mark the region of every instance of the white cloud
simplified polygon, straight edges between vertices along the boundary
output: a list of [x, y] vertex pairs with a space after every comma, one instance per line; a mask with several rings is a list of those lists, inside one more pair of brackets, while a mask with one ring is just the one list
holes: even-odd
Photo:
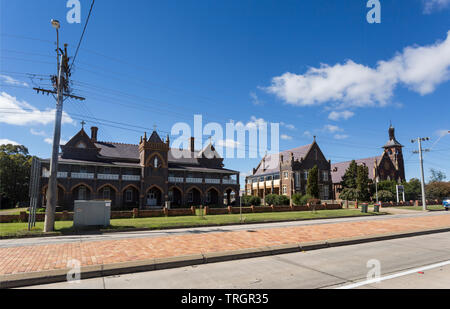
[[432, 93], [438, 85], [450, 79], [450, 30], [445, 40], [428, 46], [419, 46], [407, 47], [388, 61], [380, 60], [374, 68], [356, 63], [351, 60], [333, 65], [323, 64], [317, 68], [311, 68], [303, 75], [288, 72], [273, 78], [270, 86], [264, 89], [269, 93], [274, 94], [288, 104], [299, 106], [305, 106], [320, 105], [328, 103], [340, 103], [339, 108], [374, 106], [383, 106], [388, 104], [393, 95], [395, 88], [399, 86], [405, 86], [422, 95]]
[[[55, 121], [55, 109], [46, 109], [45, 111], [41, 111], [24, 101], [20, 101], [16, 98], [4, 92], [0, 93], [0, 123], [4, 123], [8, 124], [21, 126], [39, 124], [46, 125]], [[74, 120], [70, 118], [70, 117], [67, 113], [63, 112], [62, 124], [75, 124]]]
[[424, 4], [424, 13], [426, 14], [430, 14], [434, 11], [438, 11], [444, 9], [448, 7], [450, 7], [450, 0], [423, 0]]
[[344, 130], [339, 127], [334, 125], [325, 125], [323, 129], [323, 131], [331, 133], [341, 132]]
[[237, 147], [241, 144], [240, 143], [231, 139], [227, 139], [225, 140], [219, 140], [216, 145], [219, 147], [231, 148], [232, 149], [239, 148]]
[[292, 140], [292, 137], [288, 135], [284, 134], [283, 134], [279, 137], [283, 140]]
[[309, 131], [305, 131], [303, 134], [304, 137], [308, 137], [309, 138], [313, 136], [311, 132]]
[[252, 99], [253, 106], [254, 105], [263, 105], [264, 102], [260, 100], [255, 92], [250, 92], [250, 96]]
[[335, 139], [340, 140], [346, 139], [350, 136], [343, 134], [336, 134], [334, 137]]
[[355, 113], [350, 111], [344, 111], [340, 112], [334, 111], [330, 113], [328, 118], [331, 120], [338, 121], [342, 119], [347, 120], [355, 115]]
[[285, 123], [286, 122], [280, 122], [280, 125], [287, 128], [288, 129], [293, 130], [297, 129], [296, 128], [294, 125]]
[[39, 136], [46, 136], [47, 134], [43, 131], [39, 131], [32, 128], [31, 130], [30, 128], [30, 132], [32, 135]]
[[0, 139], [0, 145], [5, 145], [9, 144], [16, 145], [20, 145], [20, 144], [14, 141], [7, 139]]
[[22, 82], [15, 79], [9, 76], [0, 74], [0, 78], [7, 84], [15, 86], [22, 86], [29, 87], [29, 86], [26, 82]]

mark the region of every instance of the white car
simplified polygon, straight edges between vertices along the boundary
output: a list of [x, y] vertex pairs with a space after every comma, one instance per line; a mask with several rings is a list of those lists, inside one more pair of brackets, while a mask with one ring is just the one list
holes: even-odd
[[443, 201], [443, 206], [445, 207], [446, 211], [448, 211], [450, 207], [450, 197], [446, 197], [448, 198], [444, 198]]

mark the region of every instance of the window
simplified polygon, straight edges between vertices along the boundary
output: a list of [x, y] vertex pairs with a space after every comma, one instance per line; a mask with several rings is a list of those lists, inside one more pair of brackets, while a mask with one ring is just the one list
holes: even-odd
[[287, 186], [285, 185], [283, 185], [282, 192], [285, 196], [287, 193]]
[[208, 191], [206, 197], [206, 202], [209, 203], [211, 202], [211, 191]]
[[103, 193], [103, 199], [108, 200], [111, 198], [110, 189], [111, 188], [108, 187], [104, 188]]
[[173, 190], [170, 190], [168, 193], [168, 197], [170, 202], [173, 202], [174, 201], [174, 197]]
[[308, 179], [308, 171], [304, 171], [304, 179]]
[[248, 189], [247, 191], [247, 195], [251, 195], [251, 189]]
[[285, 171], [284, 173], [283, 171], [283, 177], [284, 179], [288, 179], [289, 177], [289, 172]]
[[301, 182], [300, 179], [300, 174], [299, 172], [295, 172], [295, 179], [296, 187], [300, 187]]
[[323, 189], [323, 196], [325, 200], [329, 199], [329, 188], [328, 186], [324, 186]]
[[323, 181], [327, 182], [329, 180], [328, 176], [328, 172], [326, 171], [322, 171], [323, 178], [322, 176], [323, 180]]
[[86, 166], [80, 166], [80, 173], [87, 173], [88, 171], [88, 170]]
[[274, 180], [276, 180], [280, 179], [280, 175], [279, 174], [275, 174], [274, 176]]
[[158, 168], [159, 166], [159, 161], [157, 156], [155, 156], [153, 160], [153, 166], [154, 168]]
[[188, 202], [193, 202], [193, 192], [192, 191], [188, 193]]
[[105, 167], [104, 170], [104, 174], [111, 174], [111, 168], [107, 167]]
[[79, 142], [76, 147], [77, 148], [82, 149], [86, 149], [87, 147], [85, 143], [83, 142]]
[[126, 192], [126, 202], [132, 202], [133, 198], [133, 191], [132, 189], [128, 189]]
[[86, 200], [86, 187], [82, 186], [80, 186], [78, 190], [78, 200]]

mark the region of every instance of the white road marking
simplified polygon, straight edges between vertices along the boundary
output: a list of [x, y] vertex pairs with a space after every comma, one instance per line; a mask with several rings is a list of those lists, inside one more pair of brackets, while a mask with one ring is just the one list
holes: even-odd
[[450, 265], [450, 260], [448, 261], [442, 262], [418, 268], [413, 269], [395, 274], [390, 275], [378, 278], [368, 280], [336, 288], [337, 289], [351, 289], [370, 284], [375, 283], [381, 282], [382, 281], [404, 276], [432, 269], [448, 265]]

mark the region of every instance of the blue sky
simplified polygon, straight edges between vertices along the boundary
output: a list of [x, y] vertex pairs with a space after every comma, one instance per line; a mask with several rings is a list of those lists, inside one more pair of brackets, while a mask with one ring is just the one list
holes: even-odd
[[[433, 147], [433, 151], [425, 155], [426, 178], [430, 168], [442, 170], [450, 177], [450, 135], [440, 136], [440, 132], [449, 130], [450, 104], [449, 60], [450, 0], [381, 0], [381, 24], [369, 24], [366, 20], [366, 0], [340, 1], [326, 0], [304, 1], [234, 0], [222, 1], [191, 0], [139, 1], [97, 1], [73, 70], [74, 93], [88, 98], [85, 102], [65, 101], [67, 117], [63, 125], [62, 140], [66, 141], [80, 129], [80, 120], [100, 127], [99, 140], [137, 143], [146, 127], [149, 132], [155, 124], [162, 135], [167, 133], [176, 122], [193, 123], [193, 114], [202, 114], [204, 123], [218, 122], [224, 125], [230, 120], [246, 123], [260, 121], [280, 123], [280, 149], [284, 150], [310, 143], [314, 134], [327, 158], [336, 162], [379, 155], [387, 138], [390, 120], [396, 128], [397, 138], [403, 144], [407, 179], [419, 176], [418, 156], [411, 153], [418, 147], [409, 141], [419, 136], [433, 138], [424, 147]], [[61, 21], [61, 41], [69, 43], [69, 54], [74, 54], [90, 5], [90, 0], [81, 0], [82, 8], [81, 24], [66, 23], [66, 1], [47, 0], [33, 1], [20, 0], [8, 1], [1, 2], [0, 89], [0, 140], [7, 140], [26, 145], [32, 154], [49, 158], [51, 151], [49, 140], [53, 131], [53, 98], [36, 94], [31, 88], [36, 85], [49, 88], [47, 76], [57, 71], [54, 50], [55, 32], [48, 21], [53, 18]], [[226, 167], [241, 171], [243, 176], [259, 163], [259, 159], [225, 159]], [[135, 126], [91, 123], [93, 117]], [[22, 114], [14, 113], [10, 106], [26, 109]], [[40, 74], [31, 78], [27, 73]]]

